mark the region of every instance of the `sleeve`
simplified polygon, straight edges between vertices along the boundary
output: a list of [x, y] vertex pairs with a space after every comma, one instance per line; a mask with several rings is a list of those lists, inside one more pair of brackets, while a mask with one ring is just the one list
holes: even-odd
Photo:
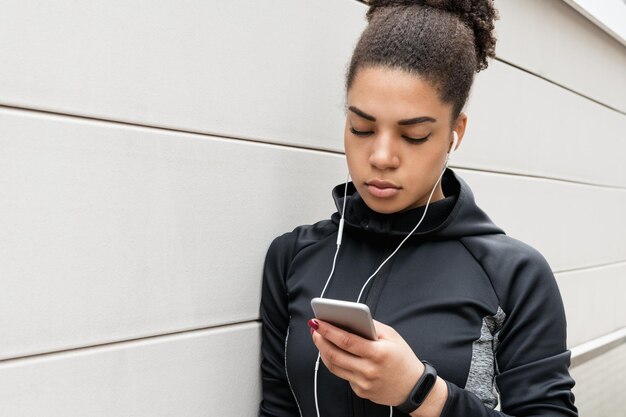
[[566, 347], [566, 319], [562, 299], [554, 276], [545, 258], [532, 247], [524, 245], [510, 256], [500, 256], [496, 262], [500, 266], [494, 270], [513, 278], [501, 289], [499, 296], [507, 316], [494, 338], [496, 387], [500, 395], [501, 412], [485, 406], [475, 394], [447, 381], [449, 395], [440, 417], [482, 416], [549, 417], [577, 417], [578, 413], [571, 390], [575, 383], [568, 371], [571, 353]]
[[262, 390], [262, 398], [260, 404], [259, 417], [291, 417], [299, 415], [298, 406], [293, 395], [285, 372], [284, 361], [284, 351], [286, 334], [289, 323], [288, 304], [288, 298], [285, 279], [292, 258], [293, 244], [290, 244], [289, 234], [285, 234], [274, 239], [267, 252], [263, 270], [260, 316], [262, 321], [261, 362]]

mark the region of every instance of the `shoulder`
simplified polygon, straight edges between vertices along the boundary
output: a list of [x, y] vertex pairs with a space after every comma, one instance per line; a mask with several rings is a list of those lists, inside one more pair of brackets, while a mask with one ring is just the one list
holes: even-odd
[[309, 246], [317, 243], [336, 233], [338, 229], [337, 225], [329, 219], [325, 219], [315, 223], [302, 225], [295, 227], [292, 231], [286, 232], [274, 238], [269, 246], [266, 257], [266, 262], [272, 261], [282, 263], [288, 265], [301, 250]]
[[501, 305], [511, 307], [511, 305], [534, 293], [542, 292], [553, 295], [558, 294], [558, 288], [553, 272], [546, 258], [534, 247], [524, 242], [504, 234], [495, 234], [491, 235], [469, 236], [461, 239], [462, 243], [480, 264], [488, 276], [500, 301]]
[[[286, 305], [287, 283], [287, 279], [292, 262], [297, 253], [305, 247], [315, 243], [333, 234], [333, 229], [336, 233], [337, 227], [329, 220], [324, 220], [311, 225], [302, 225], [295, 228], [292, 231], [284, 233], [274, 238], [270, 244], [266, 254], [263, 268], [262, 289], [262, 311], [268, 311], [278, 305]], [[271, 306], [272, 300], [279, 300], [274, 302], [274, 307]]]
[[487, 235], [468, 236], [460, 239], [464, 245], [476, 256], [493, 261], [499, 259], [504, 262], [503, 256], [508, 259], [507, 264], [512, 261], [521, 262], [531, 262], [541, 264], [545, 267], [549, 267], [548, 263], [544, 256], [534, 247], [526, 243], [505, 234], [491, 234]]

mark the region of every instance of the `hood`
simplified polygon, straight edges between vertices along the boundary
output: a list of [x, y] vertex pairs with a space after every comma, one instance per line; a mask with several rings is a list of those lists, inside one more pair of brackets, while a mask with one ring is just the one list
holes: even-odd
[[[442, 177], [442, 188], [445, 198], [429, 204], [425, 217], [421, 224], [411, 237], [424, 237], [442, 239], [449, 239], [472, 235], [497, 234], [505, 234], [503, 230], [494, 224], [485, 212], [476, 205], [472, 191], [464, 180], [448, 167]], [[357, 192], [353, 182], [349, 182], [346, 200], [345, 226], [368, 233], [405, 236], [413, 229], [423, 214], [425, 206], [421, 206], [404, 212], [387, 214], [375, 212], [367, 206], [362, 198]], [[345, 182], [333, 187], [332, 196], [338, 211], [331, 216], [332, 222], [339, 224], [344, 197]]]

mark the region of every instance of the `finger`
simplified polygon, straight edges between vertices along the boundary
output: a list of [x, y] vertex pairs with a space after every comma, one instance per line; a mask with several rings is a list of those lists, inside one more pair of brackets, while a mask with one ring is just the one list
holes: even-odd
[[314, 343], [320, 352], [320, 356], [323, 358], [324, 362], [329, 370], [332, 368], [337, 367], [344, 369], [352, 373], [357, 372], [365, 366], [364, 359], [354, 355], [339, 348], [335, 345], [316, 332], [312, 335]]
[[351, 370], [343, 368], [335, 363], [331, 361], [324, 355], [320, 353], [320, 357], [324, 365], [331, 373], [345, 380], [350, 382], [355, 379], [355, 374]]
[[315, 331], [341, 349], [360, 357], [369, 357], [375, 348], [371, 344], [376, 342], [374, 342], [339, 328], [327, 322], [317, 320], [319, 323], [319, 328]]

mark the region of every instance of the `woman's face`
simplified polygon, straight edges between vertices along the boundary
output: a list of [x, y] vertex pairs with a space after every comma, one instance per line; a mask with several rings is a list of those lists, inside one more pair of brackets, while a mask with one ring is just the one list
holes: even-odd
[[[347, 95], [347, 113], [344, 135], [345, 151], [349, 170], [353, 183], [367, 205], [373, 210], [380, 213], [394, 213], [425, 205], [432, 190], [444, 167], [445, 159], [453, 139], [450, 127], [451, 106], [440, 101], [434, 88], [427, 82], [404, 71], [379, 68], [365, 68], [359, 70]], [[466, 115], [461, 113], [455, 125], [461, 143], [466, 123]], [[435, 190], [431, 202], [444, 198], [440, 182]]]

